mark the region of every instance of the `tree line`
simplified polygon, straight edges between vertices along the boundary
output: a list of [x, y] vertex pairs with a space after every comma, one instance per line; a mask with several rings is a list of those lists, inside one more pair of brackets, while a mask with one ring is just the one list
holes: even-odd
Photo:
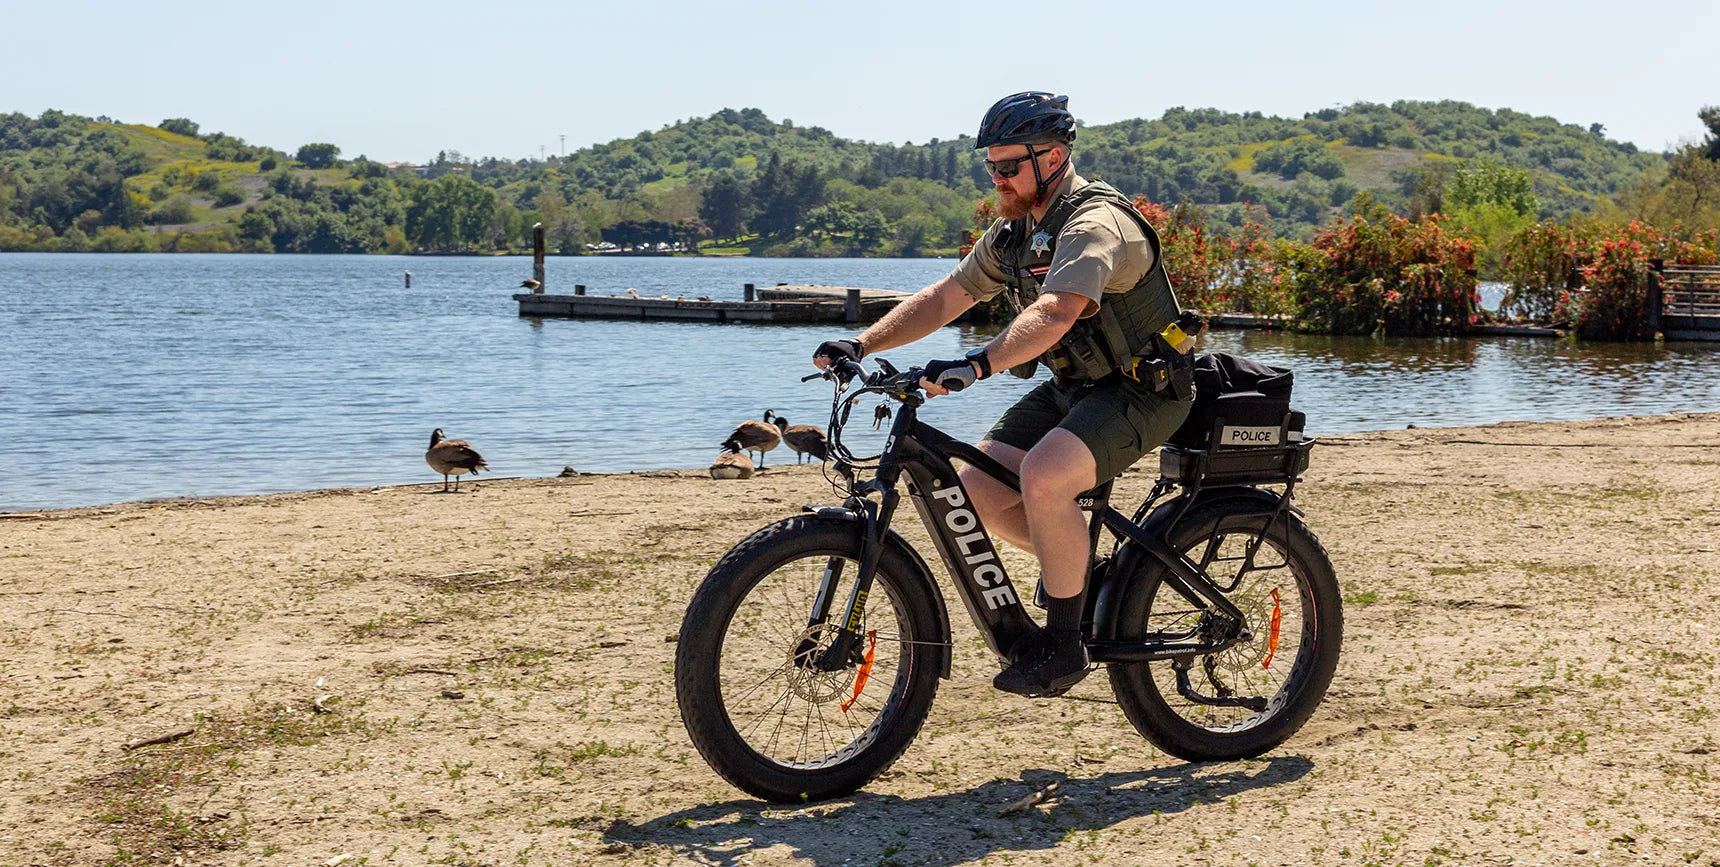
[[[145, 126], [47, 111], [39, 117], [0, 114], [0, 249], [149, 249], [299, 252], [463, 252], [526, 247], [533, 223], [543, 223], [556, 250], [575, 254], [597, 244], [709, 246], [769, 255], [920, 255], [953, 251], [960, 244], [975, 202], [991, 188], [968, 136], [901, 145], [853, 141], [749, 108], [718, 113], [546, 159], [475, 159], [447, 150], [417, 166], [385, 166], [361, 155], [347, 160], [333, 143], [305, 143], [291, 153], [254, 145], [180, 117]], [[1681, 156], [1645, 152], [1606, 138], [1601, 124], [1578, 125], [1457, 102], [1402, 102], [1327, 109], [1295, 119], [1174, 107], [1159, 118], [1080, 127], [1075, 147], [1076, 170], [1157, 202], [1187, 201], [1204, 207], [1215, 228], [1237, 228], [1262, 212], [1277, 236], [1307, 239], [1362, 191], [1402, 215], [1438, 208], [1448, 187], [1465, 203], [1460, 173], [1507, 172], [1524, 194], [1505, 204], [1516, 218], [1569, 217], [1663, 185]], [[1499, 203], [1474, 203], [1475, 221], [1505, 219]]]

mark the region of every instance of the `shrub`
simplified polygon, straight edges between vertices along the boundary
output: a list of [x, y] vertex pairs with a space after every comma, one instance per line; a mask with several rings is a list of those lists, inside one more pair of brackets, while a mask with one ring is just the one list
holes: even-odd
[[158, 128], [168, 132], [194, 138], [198, 136], [200, 125], [186, 118], [168, 118], [158, 124]]
[[1210, 314], [1233, 312], [1272, 316], [1294, 313], [1291, 271], [1283, 267], [1280, 261], [1292, 245], [1272, 242], [1270, 229], [1248, 211], [1243, 223], [1234, 235], [1228, 235], [1208, 225], [1204, 210], [1185, 200], [1172, 207], [1137, 198], [1136, 206], [1160, 234], [1166, 268], [1182, 305]]
[[230, 207], [244, 202], [246, 198], [244, 191], [233, 185], [223, 184], [214, 189], [213, 196], [213, 202], [216, 207]]
[[1561, 293], [1553, 315], [1572, 323], [1576, 335], [1587, 340], [1635, 340], [1655, 338], [1650, 326], [1648, 303], [1652, 278], [1651, 260], [1660, 259], [1667, 263], [1715, 264], [1717, 229], [1698, 234], [1690, 241], [1678, 239], [1640, 222], [1635, 221], [1603, 231], [1595, 241], [1578, 250], [1587, 261], [1581, 268], [1583, 287]]
[[1231, 310], [1268, 317], [1293, 315], [1297, 312], [1294, 280], [1298, 251], [1305, 246], [1286, 240], [1273, 240], [1271, 231], [1263, 222], [1248, 218], [1236, 233], [1223, 239], [1229, 246], [1228, 255], [1222, 265], [1222, 280], [1227, 287], [1232, 301]]
[[1545, 320], [1551, 319], [1562, 300], [1569, 292], [1581, 286], [1582, 278], [1579, 269], [1586, 263], [1594, 237], [1592, 230], [1546, 220], [1521, 230], [1503, 244], [1503, 276], [1509, 286], [1500, 306], [1500, 313], [1506, 316]]
[[192, 217], [192, 207], [188, 199], [183, 196], [175, 196], [157, 206], [149, 215], [148, 222], [158, 225], [169, 224], [181, 224], [190, 222]]
[[310, 143], [300, 147], [297, 153], [297, 160], [312, 169], [323, 169], [333, 167], [340, 152], [340, 147], [327, 143]]
[[1185, 198], [1174, 205], [1155, 204], [1140, 196], [1133, 203], [1159, 234], [1166, 272], [1183, 306], [1210, 313], [1231, 310], [1229, 294], [1221, 282], [1225, 260], [1229, 253], [1229, 244], [1221, 236], [1210, 239], [1204, 211]]
[[1316, 235], [1310, 251], [1298, 254], [1297, 295], [1301, 326], [1317, 331], [1345, 334], [1381, 333], [1399, 337], [1462, 332], [1474, 321], [1477, 282], [1473, 241], [1447, 233], [1437, 215], [1415, 223], [1368, 201], [1359, 201], [1357, 215], [1331, 224]]

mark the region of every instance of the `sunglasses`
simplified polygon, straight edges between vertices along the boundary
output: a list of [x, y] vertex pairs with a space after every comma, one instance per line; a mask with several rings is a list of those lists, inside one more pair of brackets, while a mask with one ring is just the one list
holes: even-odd
[[1028, 153], [1021, 157], [994, 161], [985, 159], [984, 165], [988, 172], [1002, 178], [1013, 178], [1020, 172], [1022, 163], [1027, 162], [1039, 156], [1051, 152], [1047, 150], [1036, 151], [1029, 147]]

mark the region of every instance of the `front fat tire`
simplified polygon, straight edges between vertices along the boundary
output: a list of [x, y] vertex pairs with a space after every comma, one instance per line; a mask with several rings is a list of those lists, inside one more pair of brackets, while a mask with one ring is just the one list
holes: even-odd
[[[1340, 591], [1328, 555], [1312, 532], [1291, 514], [1278, 519], [1261, 554], [1269, 556], [1272, 546], [1285, 553], [1302, 606], [1313, 608], [1302, 620], [1298, 650], [1289, 675], [1270, 700], [1267, 710], [1227, 726], [1205, 726], [1192, 721], [1166, 701], [1185, 702], [1174, 690], [1161, 690], [1165, 675], [1155, 682], [1153, 671], [1170, 672], [1170, 662], [1110, 664], [1108, 669], [1113, 691], [1124, 713], [1140, 734], [1169, 754], [1190, 761], [1223, 761], [1257, 757], [1284, 742], [1306, 722], [1322, 699], [1338, 664], [1343, 626]], [[1199, 562], [1204, 545], [1214, 532], [1257, 532], [1267, 516], [1235, 512], [1221, 503], [1193, 511], [1179, 523], [1169, 542]], [[1142, 629], [1156, 594], [1162, 601], [1171, 590], [1159, 591], [1163, 566], [1154, 560], [1142, 570], [1140, 578], [1127, 591], [1121, 603], [1119, 640], [1129, 640], [1132, 630]], [[1199, 684], [1201, 668], [1198, 658], [1190, 674]], [[1249, 624], [1259, 635], [1259, 624]]]
[[[701, 755], [727, 781], [750, 794], [771, 801], [791, 803], [826, 799], [852, 793], [888, 768], [909, 747], [929, 711], [947, 655], [947, 626], [939, 622], [937, 601], [928, 595], [934, 587], [915, 558], [887, 543], [879, 563], [868, 606], [887, 600], [902, 633], [893, 683], [879, 683], [877, 673], [865, 693], [884, 690], [867, 742], [845, 757], [840, 750], [817, 768], [791, 767], [760, 752], [739, 731], [724, 698], [721, 679], [725, 639], [737, 612], [765, 579], [794, 562], [841, 556], [847, 560], [842, 587], [832, 606], [831, 618], [842, 615], [860, 558], [860, 525], [854, 520], [802, 515], [765, 527], [736, 546], [713, 567], [695, 593], [684, 618], [677, 647], [675, 677], [678, 703], [688, 734]], [[786, 598], [772, 604], [788, 607], [803, 626], [814, 602], [815, 583], [799, 598]], [[895, 631], [897, 624], [868, 624], [866, 628]], [[759, 660], [735, 660], [735, 665], [756, 664]], [[827, 713], [828, 704], [812, 708]]]

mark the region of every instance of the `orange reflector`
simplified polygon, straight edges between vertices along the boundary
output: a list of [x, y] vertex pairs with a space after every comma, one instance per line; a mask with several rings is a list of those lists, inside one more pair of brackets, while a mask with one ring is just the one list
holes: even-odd
[[1262, 662], [1262, 669], [1269, 669], [1279, 642], [1282, 619], [1282, 614], [1279, 590], [1275, 587], [1270, 594], [1274, 604], [1270, 618], [1268, 640], [1268, 652]]
[[855, 680], [852, 696], [840, 705], [841, 712], [846, 713], [857, 700], [867, 683], [875, 657], [876, 637], [876, 630], [872, 630], [867, 633], [869, 645]]

